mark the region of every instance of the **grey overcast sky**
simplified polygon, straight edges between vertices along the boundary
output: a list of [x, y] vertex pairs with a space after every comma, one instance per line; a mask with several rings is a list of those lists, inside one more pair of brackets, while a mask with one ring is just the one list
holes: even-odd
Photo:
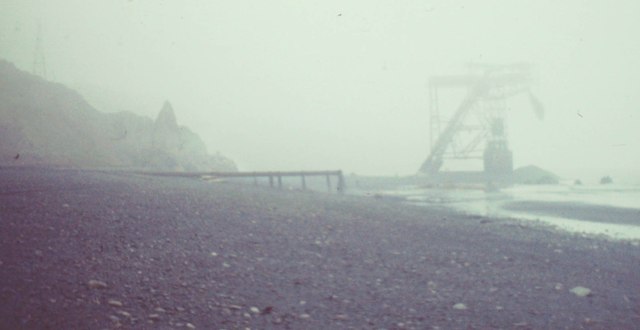
[[516, 166], [536, 164], [573, 179], [594, 180], [605, 174], [640, 179], [640, 1], [543, 0], [393, 1], [367, 0], [338, 1], [284, 0], [185, 1], [135, 0], [1, 0], [0, 5], [0, 57], [31, 71], [37, 21], [42, 24], [45, 52], [50, 78], [70, 86], [101, 91], [133, 112], [154, 117], [166, 98], [173, 104], [180, 124], [190, 127], [204, 139], [211, 152], [219, 151], [237, 162], [241, 170], [342, 169], [348, 173], [392, 175], [414, 174], [429, 152], [428, 79], [429, 75], [462, 73], [468, 62], [508, 63], [525, 62], [536, 64], [537, 83], [534, 90], [547, 109], [545, 121], [537, 121], [524, 95], [509, 101], [509, 136]]

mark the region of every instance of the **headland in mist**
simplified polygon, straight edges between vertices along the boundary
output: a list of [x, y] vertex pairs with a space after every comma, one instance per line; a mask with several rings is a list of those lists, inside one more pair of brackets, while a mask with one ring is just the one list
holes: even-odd
[[91, 168], [108, 168], [189, 171], [236, 171], [236, 166], [233, 161], [219, 154], [211, 155], [200, 137], [186, 127], [179, 125], [174, 110], [169, 102], [165, 102], [155, 119], [140, 116], [130, 112], [105, 113], [97, 111], [77, 92], [61, 84], [48, 81], [20, 70], [10, 63], [0, 59], [0, 165], [20, 166], [27, 165]]

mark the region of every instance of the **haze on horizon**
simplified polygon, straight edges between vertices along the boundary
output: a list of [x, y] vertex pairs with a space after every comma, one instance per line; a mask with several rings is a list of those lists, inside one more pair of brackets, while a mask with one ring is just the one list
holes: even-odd
[[524, 95], [511, 99], [507, 124], [516, 167], [534, 163], [568, 178], [594, 182], [606, 174], [640, 183], [640, 62], [640, 3], [636, 1], [510, 1], [506, 0], [410, 1], [244, 1], [57, 0], [6, 0], [0, 3], [0, 57], [30, 72], [32, 68], [37, 23], [41, 25], [49, 78], [82, 91], [94, 91], [118, 109], [94, 103], [99, 110], [107, 112], [125, 110], [154, 117], [165, 100], [171, 100], [180, 124], [189, 127], [203, 138], [211, 152], [219, 151], [236, 161], [241, 170], [305, 170], [342, 168], [346, 173], [389, 175], [413, 175], [429, 153], [429, 122], [427, 82], [430, 75], [463, 73], [467, 62], [505, 64], [520, 62], [535, 64], [537, 82], [534, 91], [546, 108], [545, 121], [538, 121]]

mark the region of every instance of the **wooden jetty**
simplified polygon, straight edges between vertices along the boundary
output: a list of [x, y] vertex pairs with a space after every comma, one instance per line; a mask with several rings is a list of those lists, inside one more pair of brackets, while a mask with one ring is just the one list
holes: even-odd
[[282, 179], [285, 177], [299, 177], [301, 181], [301, 189], [307, 190], [307, 183], [306, 179], [309, 177], [325, 177], [327, 188], [330, 192], [333, 191], [333, 187], [331, 178], [335, 176], [336, 182], [336, 191], [342, 193], [345, 189], [345, 182], [343, 174], [341, 170], [331, 170], [327, 171], [268, 171], [246, 172], [148, 172], [144, 171], [135, 173], [150, 175], [163, 176], [182, 177], [205, 178], [253, 178], [256, 185], [258, 178], [267, 178], [271, 187], [283, 188], [283, 183]]

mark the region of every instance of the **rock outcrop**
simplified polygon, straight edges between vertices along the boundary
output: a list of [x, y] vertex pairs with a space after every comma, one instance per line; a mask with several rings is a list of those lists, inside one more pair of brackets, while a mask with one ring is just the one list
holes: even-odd
[[533, 165], [516, 168], [513, 172], [513, 183], [522, 184], [559, 184], [559, 178], [556, 174]]
[[197, 134], [178, 124], [175, 113], [169, 102], [165, 103], [155, 121], [129, 112], [103, 113], [96, 110], [78, 93], [61, 84], [53, 83], [19, 70], [8, 62], [0, 60], [0, 165], [43, 165], [85, 167], [111, 167], [139, 169], [182, 171], [236, 171], [236, 166], [232, 161], [220, 155], [209, 155], [203, 142]]

